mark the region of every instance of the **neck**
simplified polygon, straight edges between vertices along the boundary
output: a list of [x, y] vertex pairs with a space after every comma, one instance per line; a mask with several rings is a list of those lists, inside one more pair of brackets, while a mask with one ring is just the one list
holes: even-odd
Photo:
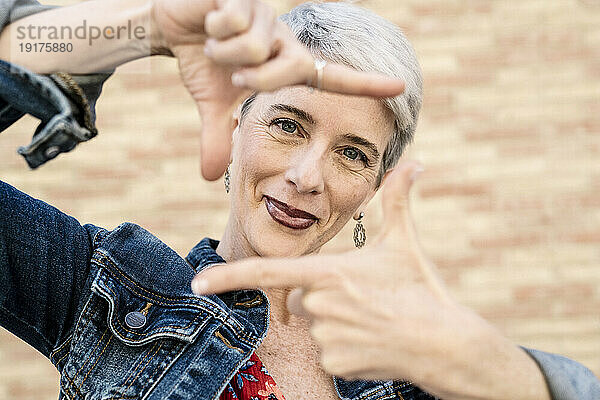
[[247, 239], [243, 234], [240, 234], [241, 230], [236, 228], [231, 217], [228, 221], [225, 231], [217, 247], [216, 251], [226, 262], [230, 263], [244, 259], [249, 257], [258, 256], [257, 252], [252, 248]]
[[[228, 222], [224, 233], [217, 247], [216, 251], [228, 264], [246, 258], [256, 256], [260, 256], [252, 247], [245, 236], [241, 234], [242, 230], [236, 228], [231, 218]], [[286, 326], [302, 326], [307, 325], [308, 320], [290, 313], [287, 308], [287, 297], [289, 293], [293, 288], [267, 288], [259, 287], [266, 295], [271, 305], [270, 310], [270, 322], [271, 326], [285, 325]]]

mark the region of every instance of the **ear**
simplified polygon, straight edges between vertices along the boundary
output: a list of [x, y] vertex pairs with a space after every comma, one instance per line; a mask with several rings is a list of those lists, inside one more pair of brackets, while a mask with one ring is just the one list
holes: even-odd
[[386, 180], [391, 174], [394, 170], [396, 168], [392, 168], [385, 172], [383, 176], [380, 184], [378, 188], [376, 189], [378, 190], [383, 186]]
[[369, 202], [370, 202], [377, 192], [383, 185], [384, 184], [387, 177], [391, 174], [394, 169], [392, 168], [384, 173], [380, 185], [376, 188], [374, 188], [361, 204], [357, 210], [353, 217], [356, 221], [360, 216], [360, 213], [365, 211]]
[[233, 153], [235, 138], [239, 131], [240, 123], [241, 107], [241, 103], [234, 111], [232, 114], [232, 119], [231, 128], [232, 132], [231, 139], [231, 147], [230, 158], [229, 162], [231, 163], [233, 158]]
[[233, 112], [232, 115], [232, 130], [238, 127], [240, 122], [241, 108], [242, 105], [240, 103]]

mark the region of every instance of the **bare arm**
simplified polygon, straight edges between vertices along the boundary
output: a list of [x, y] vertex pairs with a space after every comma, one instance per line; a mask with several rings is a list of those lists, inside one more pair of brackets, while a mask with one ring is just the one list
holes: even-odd
[[[62, 71], [78, 74], [92, 73], [110, 71], [121, 64], [162, 51], [161, 43], [151, 17], [152, 3], [147, 0], [90, 0], [71, 6], [57, 8], [42, 12], [18, 20], [5, 27], [0, 36], [0, 59], [23, 66], [36, 73], [46, 74]], [[33, 47], [41, 43], [69, 44], [71, 51], [39, 51], [40, 47]], [[212, 1], [206, 0], [206, 11], [212, 5]]]

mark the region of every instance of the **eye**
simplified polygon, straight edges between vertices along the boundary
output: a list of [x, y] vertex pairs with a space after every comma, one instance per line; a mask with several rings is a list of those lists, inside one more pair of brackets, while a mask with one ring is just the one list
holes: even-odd
[[345, 148], [343, 152], [344, 156], [345, 156], [351, 160], [355, 160], [360, 157], [360, 154], [358, 150], [354, 148]]
[[359, 161], [365, 164], [368, 164], [368, 160], [365, 154], [361, 151], [356, 148], [352, 147], [347, 147], [343, 149], [342, 153], [344, 157], [351, 161]]
[[274, 124], [287, 133], [294, 134], [298, 131], [298, 125], [294, 122], [290, 120], [284, 119], [280, 120], [278, 120], [274, 122]]

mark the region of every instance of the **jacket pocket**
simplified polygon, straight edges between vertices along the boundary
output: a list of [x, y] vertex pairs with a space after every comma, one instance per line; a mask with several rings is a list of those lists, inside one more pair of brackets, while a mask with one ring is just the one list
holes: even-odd
[[194, 303], [195, 298], [168, 298], [146, 290], [123, 276], [112, 275], [105, 269], [99, 268], [91, 287], [92, 293], [81, 314], [71, 341], [71, 348], [61, 375], [61, 391], [68, 399], [140, 399], [145, 397], [159, 381], [161, 377], [190, 343], [194, 342], [211, 321], [210, 313]]

